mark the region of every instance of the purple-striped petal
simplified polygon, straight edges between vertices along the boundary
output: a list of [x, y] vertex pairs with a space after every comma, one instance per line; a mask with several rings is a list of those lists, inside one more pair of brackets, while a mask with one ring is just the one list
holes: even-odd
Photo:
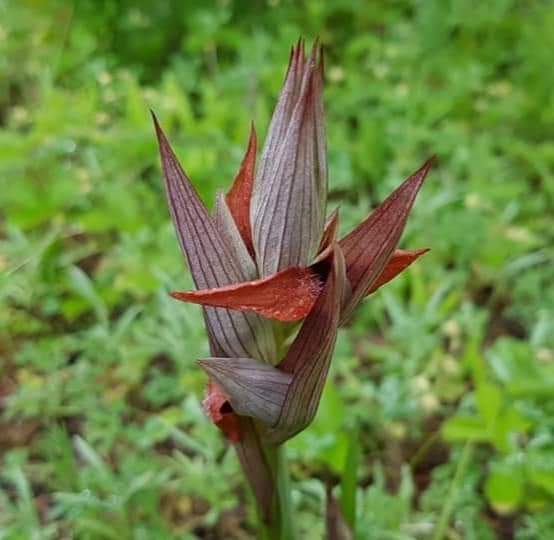
[[[155, 116], [153, 115], [164, 174], [168, 203], [171, 215], [182, 250], [185, 255], [196, 287], [202, 289], [220, 287], [248, 279], [247, 275], [234, 258], [187, 176], [181, 167]], [[212, 348], [233, 357], [256, 357], [272, 363], [275, 353], [275, 345], [271, 327], [268, 322], [256, 315], [218, 308], [204, 308], [205, 318], [210, 336]]]
[[252, 235], [258, 268], [263, 278], [291, 266], [307, 266], [316, 254], [322, 235], [325, 218], [325, 207], [327, 184], [327, 167], [322, 98], [323, 80], [323, 66], [321, 48], [316, 43], [307, 59], [304, 54], [303, 42], [300, 42], [293, 50], [285, 82], [272, 118], [256, 178], [251, 210]]
[[275, 424], [279, 416], [292, 376], [270, 365], [248, 358], [208, 358], [198, 361], [201, 366], [224, 390], [234, 411], [240, 415], [254, 417], [269, 425]]
[[433, 163], [433, 157], [406, 180], [367, 218], [357, 227], [339, 242], [345, 257], [347, 277], [351, 286], [351, 295], [343, 309], [341, 322], [347, 321], [358, 304], [368, 293], [385, 268], [399, 241], [409, 213], [426, 176]]

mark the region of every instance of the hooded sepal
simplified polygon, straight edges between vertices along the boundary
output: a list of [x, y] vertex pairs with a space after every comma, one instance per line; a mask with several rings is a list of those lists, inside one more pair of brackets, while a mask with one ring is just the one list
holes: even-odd
[[[160, 151], [169, 208], [181, 248], [186, 257], [196, 287], [203, 289], [220, 287], [245, 280], [247, 277], [228, 248], [221, 235], [182, 168], [157, 120], [153, 115]], [[271, 362], [275, 354], [275, 346], [273, 334], [268, 322], [253, 314], [249, 314], [217, 308], [204, 308], [210, 341], [227, 355], [237, 357], [253, 356]]]
[[312, 421], [316, 413], [328, 372], [336, 340], [343, 286], [345, 281], [345, 268], [343, 254], [336, 243], [328, 260], [330, 265], [328, 276], [322, 291], [313, 309], [307, 317], [284, 359], [277, 367], [282, 371], [292, 375], [278, 420], [268, 432], [269, 439], [276, 444], [281, 444], [307, 427]]
[[315, 44], [308, 58], [305, 57], [303, 41], [293, 49], [285, 82], [271, 121], [256, 179], [251, 211], [253, 242], [260, 274], [264, 277], [292, 266], [307, 266], [316, 253], [323, 231], [327, 182], [327, 167], [322, 98], [323, 78], [322, 48]]
[[385, 268], [401, 236], [409, 213], [426, 176], [433, 162], [433, 157], [406, 180], [367, 218], [356, 228], [340, 241], [340, 245], [344, 253], [347, 277], [351, 286], [351, 295], [343, 310], [341, 322], [347, 321], [355, 308], [368, 293]]
[[250, 358], [209, 358], [198, 361], [201, 366], [222, 388], [227, 396], [233, 411], [243, 416], [250, 416], [258, 419], [268, 425], [275, 424], [279, 416], [292, 376], [274, 367]]

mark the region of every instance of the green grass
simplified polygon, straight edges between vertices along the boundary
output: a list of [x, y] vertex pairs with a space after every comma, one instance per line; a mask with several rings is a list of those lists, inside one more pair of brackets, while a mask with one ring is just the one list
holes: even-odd
[[[330, 159], [331, 206], [339, 205], [345, 231], [432, 153], [439, 157], [412, 215], [402, 245], [433, 249], [408, 272], [366, 302], [350, 328], [341, 333], [331, 377], [315, 424], [292, 442], [290, 452], [295, 502], [304, 539], [323, 538], [325, 481], [350, 490], [341, 497], [349, 516], [356, 510], [358, 539], [407, 540], [424, 538], [536, 540], [554, 538], [554, 288], [552, 279], [554, 211], [554, 31], [554, 6], [550, 1], [474, 0], [369, 2], [357, 1], [193, 2], [0, 0], [0, 540], [254, 538], [254, 518], [235, 457], [200, 408], [205, 378], [194, 362], [208, 352], [199, 308], [172, 301], [166, 292], [191, 286], [167, 214], [149, 108], [156, 111], [200, 193], [210, 204], [217, 189], [228, 186], [240, 161], [252, 119], [263, 136], [282, 77], [290, 45], [299, 36], [322, 37], [327, 57], [326, 102]], [[353, 498], [353, 471], [345, 457], [358, 454], [357, 492]]]

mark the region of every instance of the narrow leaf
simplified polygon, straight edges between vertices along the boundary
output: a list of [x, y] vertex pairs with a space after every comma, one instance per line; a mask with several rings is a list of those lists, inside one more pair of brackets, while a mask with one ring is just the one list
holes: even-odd
[[254, 254], [250, 221], [250, 205], [254, 181], [256, 152], [257, 144], [256, 133], [252, 123], [247, 150], [232, 186], [226, 197], [226, 202], [233, 217], [244, 243], [250, 254]]
[[320, 276], [311, 267], [303, 268], [293, 267], [263, 279], [230, 285], [214, 289], [184, 292], [174, 292], [170, 295], [179, 300], [206, 305], [246, 311], [253, 311], [267, 318], [283, 321], [297, 321], [303, 319], [312, 308], [321, 290]]
[[287, 389], [292, 377], [288, 374], [274, 367], [250, 358], [209, 358], [198, 361], [201, 366], [223, 389], [234, 411], [240, 415], [254, 417], [269, 425], [273, 425], [277, 421], [285, 396]]
[[[182, 250], [186, 257], [196, 287], [202, 289], [219, 287], [243, 281], [246, 277], [229, 250], [191, 183], [181, 167], [155, 116], [153, 115], [163, 168], [169, 208]], [[275, 343], [269, 323], [256, 315], [216, 308], [205, 308], [205, 317], [212, 345], [229, 356], [240, 357], [252, 356], [271, 362], [275, 353]]]
[[352, 288], [351, 296], [344, 309], [342, 316], [342, 322], [347, 320], [355, 308], [368, 292], [384, 270], [401, 236], [409, 213], [413, 205], [416, 196], [434, 160], [430, 159], [387, 198], [372, 214], [350, 233], [339, 242], [344, 253], [347, 277]]

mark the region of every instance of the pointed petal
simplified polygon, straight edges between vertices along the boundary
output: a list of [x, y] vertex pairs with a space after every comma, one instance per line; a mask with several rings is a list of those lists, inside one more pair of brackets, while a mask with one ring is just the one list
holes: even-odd
[[344, 260], [340, 249], [335, 243], [329, 275], [323, 289], [313, 309], [306, 319], [283, 361], [278, 365], [278, 369], [291, 374], [293, 378], [289, 386], [278, 421], [268, 434], [273, 443], [280, 444], [305, 428], [311, 423], [317, 410], [328, 371], [336, 339], [342, 293], [342, 287], [345, 280]]
[[240, 415], [254, 417], [269, 425], [273, 425], [277, 420], [281, 410], [287, 389], [292, 377], [274, 367], [250, 358], [210, 358], [198, 361], [201, 366], [224, 390], [234, 411]]
[[347, 276], [352, 288], [352, 294], [344, 310], [342, 317], [343, 322], [347, 320], [355, 308], [368, 292], [383, 271], [397, 244], [403, 231], [408, 215], [413, 205], [416, 196], [434, 160], [430, 159], [387, 198], [366, 220], [339, 242], [344, 253]]
[[253, 311], [265, 317], [285, 322], [302, 320], [312, 308], [321, 290], [320, 276], [311, 268], [300, 268], [294, 267], [262, 279], [230, 285], [221, 288], [184, 292], [174, 292], [170, 295], [182, 301], [246, 311]]
[[254, 125], [252, 124], [247, 150], [232, 186], [226, 197], [226, 202], [233, 217], [237, 227], [249, 253], [254, 254], [250, 221], [250, 205], [254, 181], [256, 152], [257, 143]]
[[327, 182], [327, 168], [322, 99], [322, 64], [320, 47], [315, 45], [308, 59], [304, 57], [303, 48], [301, 44], [294, 49], [286, 80], [271, 122], [255, 184], [251, 213], [253, 241], [260, 274], [264, 277], [291, 266], [307, 266], [317, 251], [323, 230]]
[[[163, 168], [169, 208], [182, 250], [186, 257], [196, 287], [202, 289], [219, 287], [247, 279], [223, 240], [207, 211], [180, 165], [155, 116], [153, 115]], [[275, 354], [275, 344], [271, 328], [268, 322], [255, 315], [215, 308], [205, 308], [205, 317], [213, 346], [231, 356], [253, 356], [271, 362]]]
[[225, 198], [222, 193], [218, 193], [216, 200], [215, 215], [214, 215], [216, 227], [235, 259], [238, 263], [244, 275], [248, 279], [254, 279], [257, 275], [257, 269], [254, 261], [249, 251], [230, 211]]
[[324, 231], [323, 234], [318, 251], [318, 254], [322, 252], [335, 242], [337, 236], [339, 224], [339, 214], [338, 209], [335, 209], [328, 217], [324, 227]]
[[202, 403], [204, 410], [211, 420], [215, 424], [221, 429], [229, 440], [237, 443], [240, 439], [240, 434], [239, 421], [237, 415], [227, 406], [228, 402], [228, 397], [223, 391], [219, 385], [210, 380], [207, 387], [205, 398]]
[[263, 150], [260, 168], [258, 172], [259, 177], [265, 176], [266, 172], [265, 170], [270, 164], [270, 160], [268, 163], [268, 156], [276, 154], [278, 149], [282, 144], [284, 138], [293, 113], [294, 108], [299, 96], [306, 62], [303, 40], [299, 40], [295, 47], [292, 49], [284, 83], [269, 126]]
[[371, 287], [367, 294], [371, 294], [385, 284], [392, 280], [421, 256], [429, 251], [429, 248], [421, 248], [423, 249], [411, 250], [395, 250], [384, 269], [377, 279]]

